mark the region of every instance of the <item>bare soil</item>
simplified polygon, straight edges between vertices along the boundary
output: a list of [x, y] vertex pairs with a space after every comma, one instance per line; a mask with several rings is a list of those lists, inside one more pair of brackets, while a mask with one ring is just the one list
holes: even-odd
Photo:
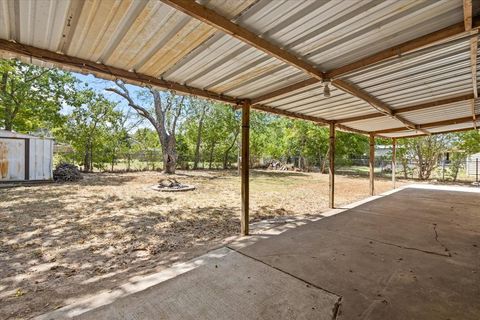
[[[179, 182], [196, 186], [196, 191], [173, 193], [158, 192], [150, 189], [163, 175], [157, 172], [150, 172], [115, 174], [102, 173], [85, 175], [84, 179], [77, 183], [53, 184], [5, 189], [0, 189], [0, 319], [27, 319], [66, 305], [76, 298], [102, 290], [116, 287], [130, 277], [156, 272], [178, 261], [191, 259], [225, 243], [239, 232], [240, 194], [239, 178], [234, 171], [180, 171], [175, 177]], [[251, 221], [257, 221], [281, 216], [314, 215], [328, 209], [328, 175], [313, 173], [253, 171], [251, 181]], [[340, 206], [368, 196], [368, 179], [361, 177], [336, 176], [336, 205]], [[376, 184], [377, 194], [389, 190], [392, 182], [380, 179]]]

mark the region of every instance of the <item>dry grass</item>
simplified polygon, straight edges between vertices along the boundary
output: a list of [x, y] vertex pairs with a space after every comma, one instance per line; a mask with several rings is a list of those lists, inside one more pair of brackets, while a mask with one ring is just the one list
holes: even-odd
[[[161, 177], [160, 173], [151, 172], [116, 174], [91, 174], [79, 183], [43, 185], [0, 190], [0, 319], [29, 318], [67, 304], [70, 299], [103, 289], [113, 288], [130, 277], [157, 271], [179, 260], [185, 260], [225, 243], [225, 238], [238, 234], [240, 205], [239, 198], [240, 184], [235, 172], [202, 172], [180, 172], [176, 177], [180, 182], [195, 185], [197, 190], [184, 193], [163, 193], [149, 189]], [[306, 173], [253, 171], [251, 186], [251, 216], [253, 221], [281, 216], [317, 214], [325, 210], [328, 204], [328, 176], [314, 173]], [[364, 178], [338, 176], [336, 183], [336, 202], [338, 206], [368, 196], [368, 180]], [[392, 186], [389, 181], [377, 181], [376, 192], [384, 192]]]

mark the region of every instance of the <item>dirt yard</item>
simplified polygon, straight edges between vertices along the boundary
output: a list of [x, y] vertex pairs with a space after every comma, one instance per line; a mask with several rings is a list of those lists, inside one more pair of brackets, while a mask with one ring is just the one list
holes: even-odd
[[[85, 179], [78, 183], [56, 184], [0, 189], [0, 319], [25, 319], [64, 306], [71, 300], [97, 291], [116, 287], [132, 276], [156, 272], [177, 261], [190, 259], [225, 243], [239, 232], [240, 188], [239, 178], [234, 171], [206, 171], [192, 172], [179, 172], [176, 177], [180, 182], [195, 185], [197, 190], [183, 193], [165, 193], [152, 190], [151, 186], [159, 180], [162, 174], [154, 172], [85, 175]], [[251, 182], [251, 221], [275, 218], [279, 216], [312, 215], [325, 211], [328, 205], [328, 174], [254, 171]], [[336, 201], [337, 207], [368, 196], [368, 182], [367, 178], [336, 176]], [[380, 193], [391, 189], [391, 181], [376, 181], [376, 191]]]

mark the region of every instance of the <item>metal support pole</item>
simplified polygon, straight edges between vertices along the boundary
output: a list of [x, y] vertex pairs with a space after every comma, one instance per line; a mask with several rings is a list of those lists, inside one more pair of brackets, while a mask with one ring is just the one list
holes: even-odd
[[249, 131], [250, 109], [250, 103], [245, 102], [242, 107], [242, 129], [241, 172], [241, 235], [249, 235]]
[[397, 188], [396, 187], [396, 138], [393, 138], [392, 141], [392, 179], [393, 189]]
[[375, 158], [375, 138], [374, 134], [370, 134], [370, 139], [369, 162], [369, 168], [370, 188], [370, 195], [373, 196], [374, 194], [374, 178]]
[[479, 158], [476, 158], [476, 181], [478, 184], [479, 180]]
[[445, 172], [446, 162], [445, 155], [443, 155], [442, 164], [442, 181], [445, 181]]
[[334, 208], [335, 183], [335, 124], [331, 122], [330, 126], [329, 147], [329, 206], [330, 208]]

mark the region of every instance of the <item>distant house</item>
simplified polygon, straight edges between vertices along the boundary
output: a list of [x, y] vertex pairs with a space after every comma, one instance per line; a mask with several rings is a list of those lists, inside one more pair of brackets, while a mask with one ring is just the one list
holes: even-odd
[[32, 135], [22, 134], [10, 131], [0, 130], [0, 182], [47, 180], [52, 180], [53, 144], [54, 142], [52, 138], [45, 138]]
[[468, 156], [466, 163], [467, 173], [469, 175], [475, 175], [479, 174], [480, 176], [480, 153], [478, 153]]

